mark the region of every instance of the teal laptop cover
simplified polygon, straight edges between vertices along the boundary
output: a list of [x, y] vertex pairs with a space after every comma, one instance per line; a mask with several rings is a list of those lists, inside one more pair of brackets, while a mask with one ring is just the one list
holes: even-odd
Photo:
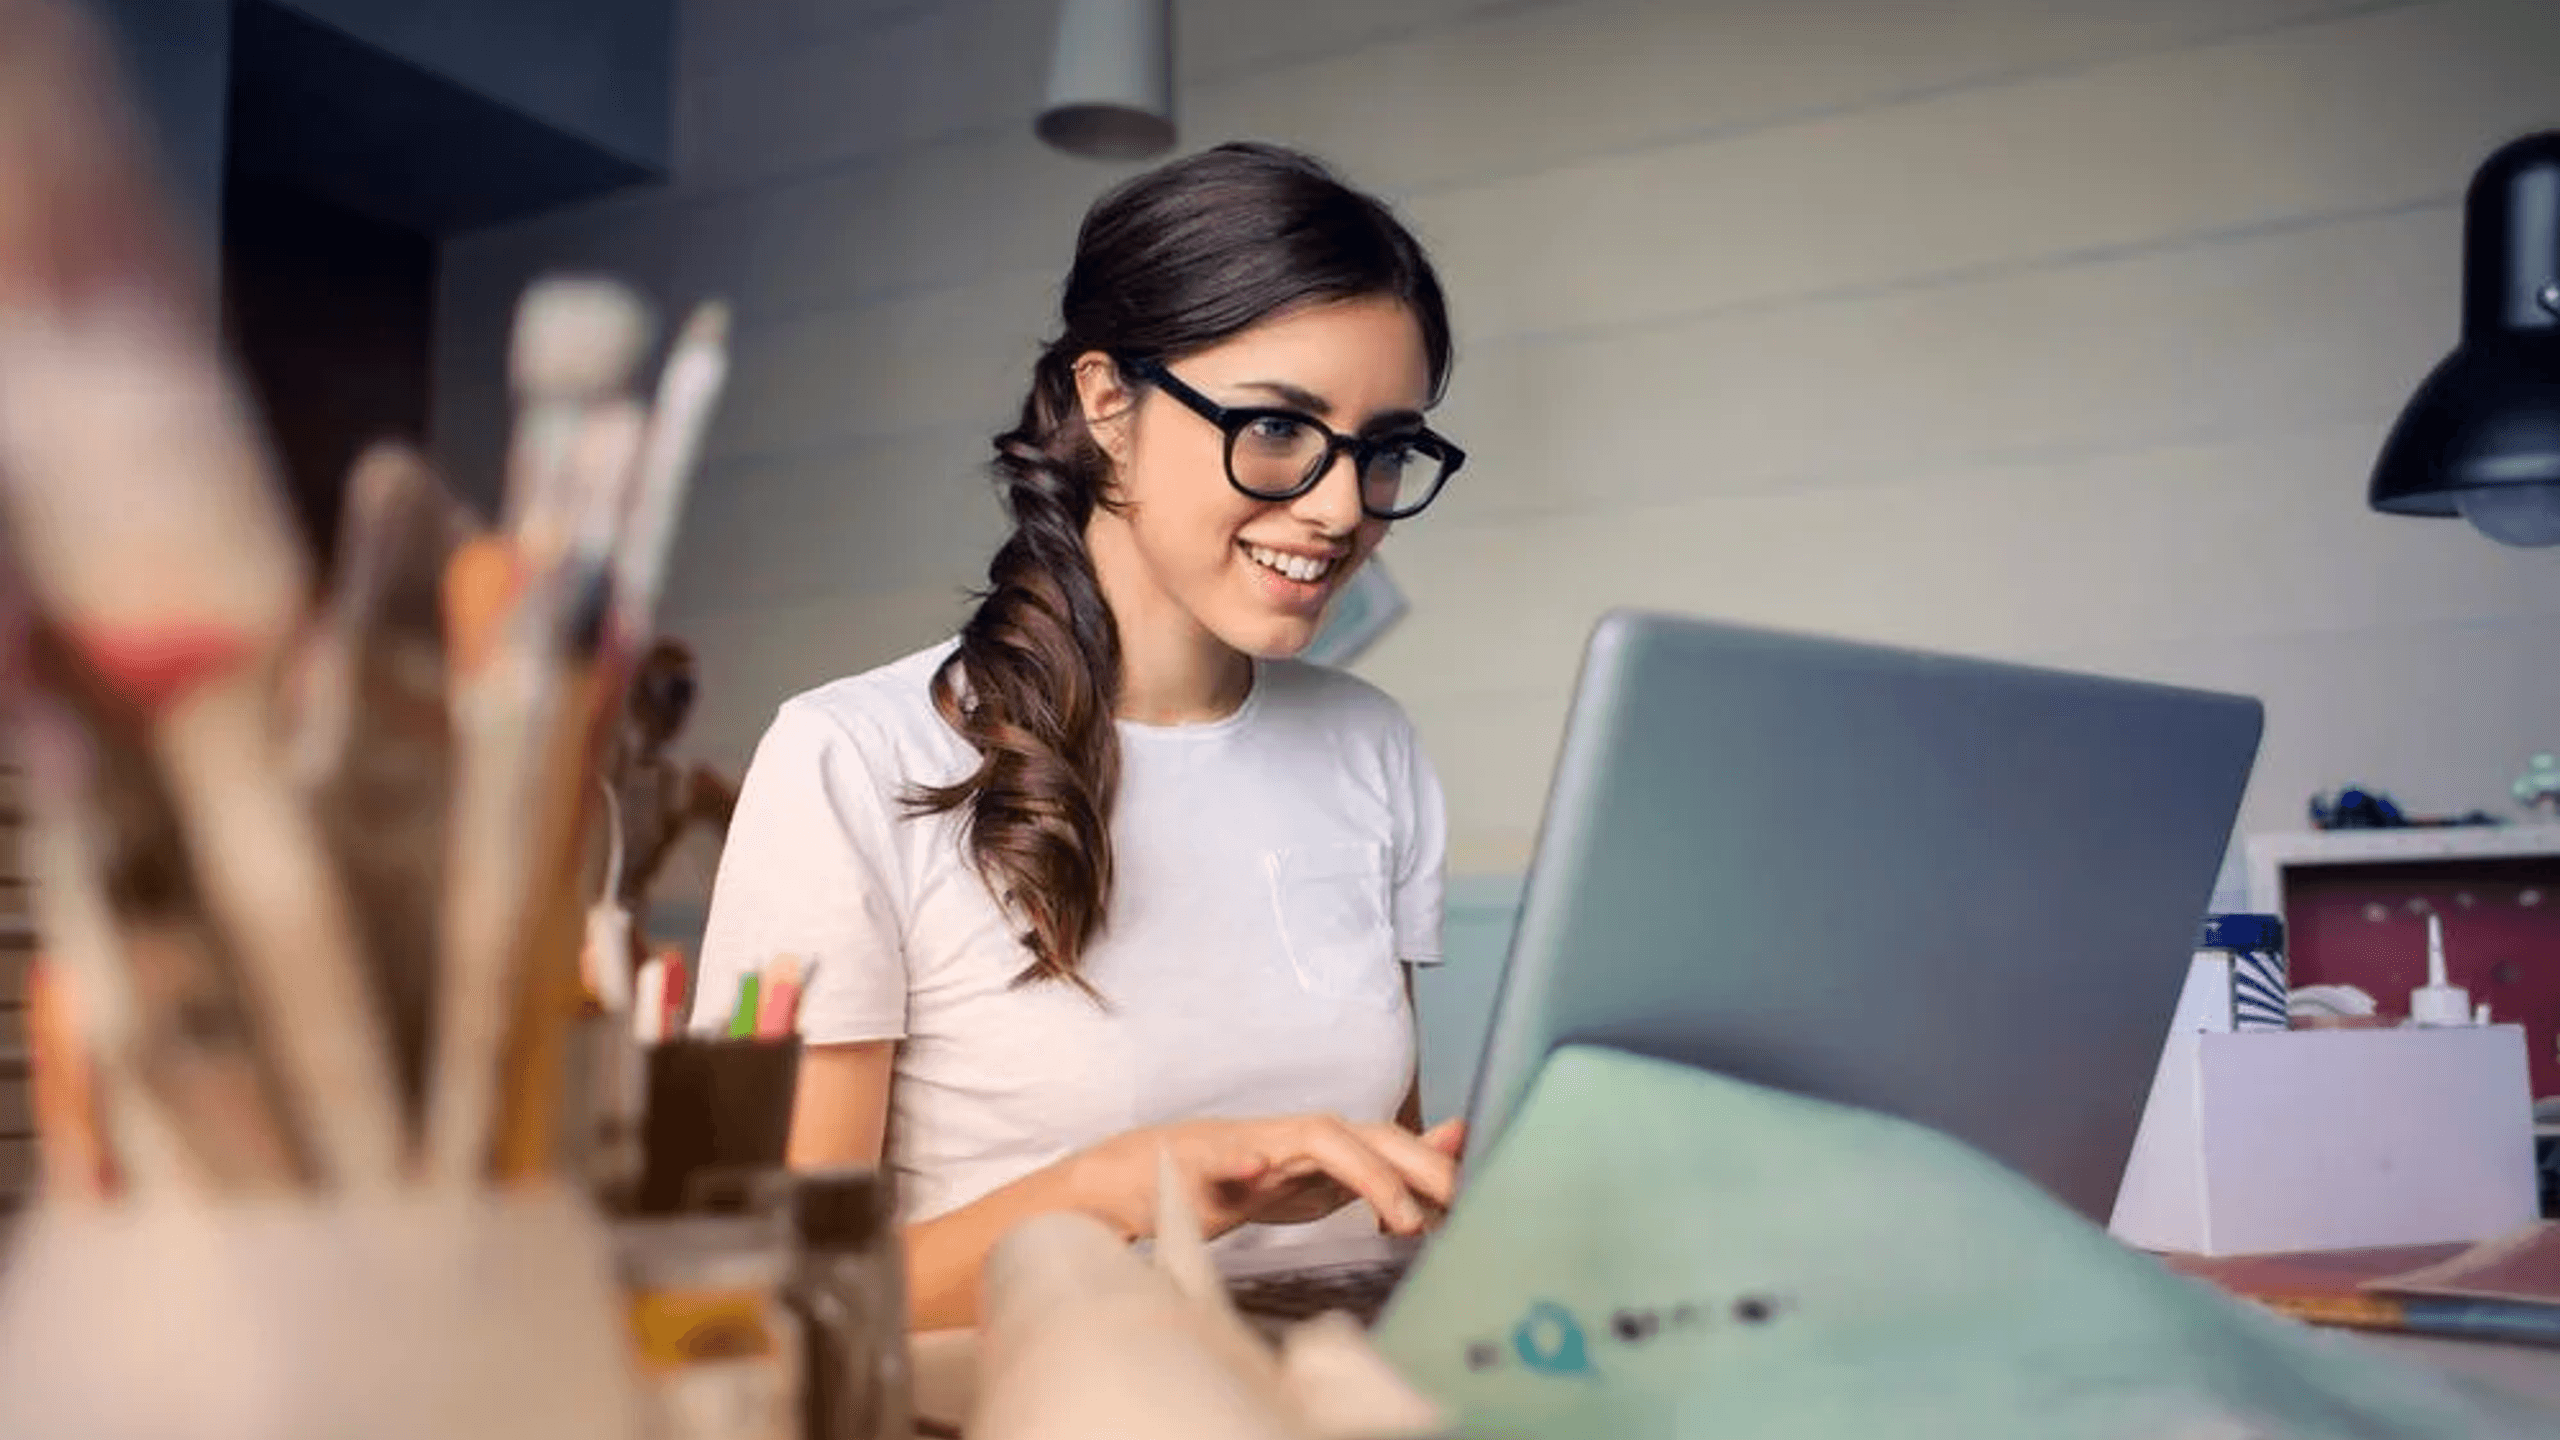
[[2232, 1299], [2122, 1245], [2016, 1173], [1936, 1131], [1614, 1050], [1575, 1046], [1555, 1052], [1501, 1143], [1471, 1167], [1463, 1200], [1408, 1276], [1376, 1332], [1381, 1349], [1417, 1384], [1455, 1411], [1464, 1437], [1780, 1437], [1803, 1440], [1946, 1435], [1978, 1440], [2237, 1440], [2247, 1437], [2548, 1437], [2560, 1434], [2560, 1414], [2474, 1385], [2338, 1332], [2315, 1330]]

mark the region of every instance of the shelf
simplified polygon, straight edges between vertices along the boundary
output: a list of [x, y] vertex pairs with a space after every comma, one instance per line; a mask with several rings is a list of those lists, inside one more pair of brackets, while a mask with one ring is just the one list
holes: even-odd
[[2459, 826], [2267, 833], [2247, 836], [2244, 841], [2251, 909], [2269, 913], [2282, 913], [2282, 870], [2294, 867], [2400, 863], [2447, 860], [2560, 857], [2560, 823], [2525, 823], [2495, 826]]

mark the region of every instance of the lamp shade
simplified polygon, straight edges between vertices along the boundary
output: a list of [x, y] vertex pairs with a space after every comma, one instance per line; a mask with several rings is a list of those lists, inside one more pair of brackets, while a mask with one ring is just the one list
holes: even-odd
[[1171, 0], [1061, 0], [1045, 107], [1034, 125], [1040, 137], [1055, 148], [1075, 155], [1116, 160], [1140, 159], [1160, 153], [1173, 145]]
[[2560, 545], [2560, 131], [2527, 136], [2502, 147], [2478, 168], [2465, 199], [2462, 341], [2426, 378], [2391, 430], [2371, 477], [2369, 497], [2373, 509], [2399, 515], [2464, 516], [2494, 538], [2511, 544]]

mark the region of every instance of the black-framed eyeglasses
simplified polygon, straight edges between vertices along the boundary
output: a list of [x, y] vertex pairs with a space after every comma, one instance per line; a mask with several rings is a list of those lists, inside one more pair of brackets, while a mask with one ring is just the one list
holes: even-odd
[[1338, 455], [1348, 453], [1353, 458], [1364, 514], [1382, 520], [1406, 519], [1427, 507], [1464, 462], [1465, 451], [1427, 427], [1403, 428], [1375, 436], [1343, 435], [1301, 410], [1272, 407], [1232, 407], [1221, 405], [1175, 377], [1159, 361], [1122, 358], [1123, 367], [1153, 384], [1222, 431], [1227, 478], [1238, 491], [1261, 501], [1286, 501], [1309, 493], [1330, 469]]

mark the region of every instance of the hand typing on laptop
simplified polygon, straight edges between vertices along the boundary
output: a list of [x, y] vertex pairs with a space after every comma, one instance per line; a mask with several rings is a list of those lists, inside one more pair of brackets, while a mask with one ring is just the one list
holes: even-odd
[[1449, 1203], [1455, 1187], [1460, 1124], [1451, 1120], [1419, 1136], [1392, 1123], [1355, 1123], [1327, 1113], [1241, 1120], [1194, 1120], [1126, 1132], [1063, 1161], [1073, 1204], [1134, 1238], [1150, 1233], [1154, 1218], [1158, 1151], [1170, 1150], [1177, 1169], [1195, 1182], [1194, 1202], [1206, 1235], [1215, 1236], [1247, 1223], [1300, 1223], [1324, 1217], [1356, 1199], [1368, 1202], [1384, 1227], [1395, 1234], [1419, 1234], [1433, 1224]]

